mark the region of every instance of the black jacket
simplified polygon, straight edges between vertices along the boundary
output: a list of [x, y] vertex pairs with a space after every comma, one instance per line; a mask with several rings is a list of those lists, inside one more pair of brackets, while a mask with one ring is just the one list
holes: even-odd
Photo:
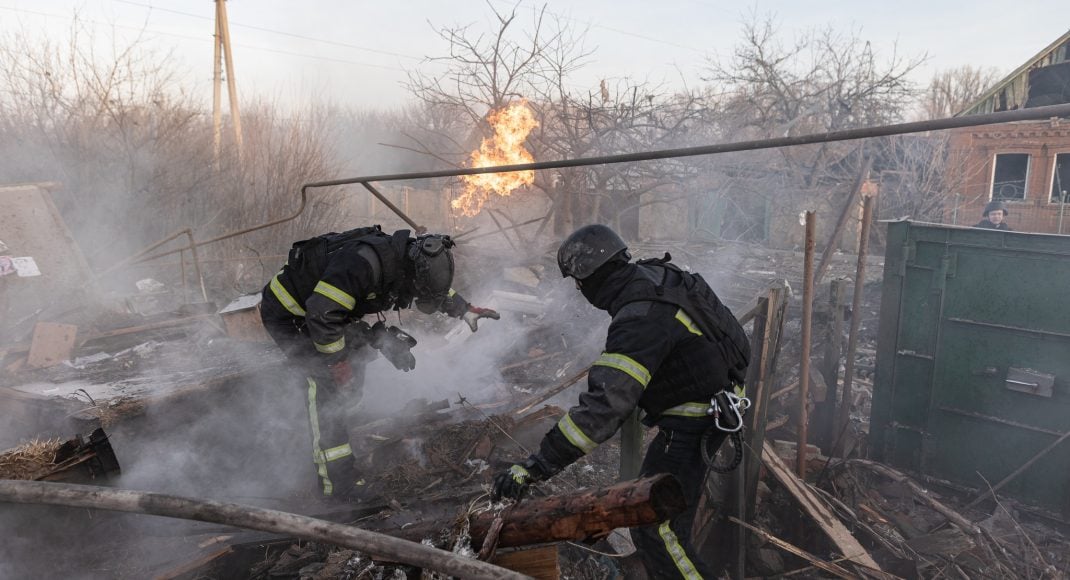
[[972, 226], [976, 228], [989, 229], [994, 229], [1006, 231], [1013, 231], [1005, 221], [1001, 222], [1000, 224], [996, 225], [991, 222], [987, 219], [983, 219], [978, 223]]
[[[274, 299], [293, 317], [304, 318], [310, 336], [317, 351], [328, 356], [328, 364], [341, 357], [346, 346], [345, 326], [364, 315], [410, 306], [412, 299], [412, 272], [404, 253], [404, 247], [394, 247], [388, 236], [381, 236], [371, 243], [369, 238], [350, 240], [329, 251], [326, 265], [321, 273], [301, 272], [287, 264], [276, 274], [264, 289], [264, 300]], [[468, 310], [468, 303], [452, 289], [447, 299], [436, 309], [454, 317], [461, 317]]]
[[707, 413], [712, 395], [732, 387], [720, 350], [702, 335], [691, 319], [677, 306], [660, 302], [633, 302], [622, 306], [614, 302], [628, 283], [644, 277], [660, 279], [660, 267], [628, 264], [610, 276], [590, 301], [597, 307], [608, 311], [613, 317], [608, 331], [605, 350], [589, 371], [587, 392], [581, 395], [578, 403], [545, 435], [535, 460], [548, 475], [559, 471], [612, 436], [636, 407], [645, 410], [644, 424], [697, 429], [704, 429], [713, 423]]

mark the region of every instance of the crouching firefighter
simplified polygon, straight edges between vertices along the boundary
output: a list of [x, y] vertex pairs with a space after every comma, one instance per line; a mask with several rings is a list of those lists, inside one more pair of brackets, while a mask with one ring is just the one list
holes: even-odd
[[637, 407], [645, 414], [641, 422], [659, 430], [646, 452], [639, 476], [644, 477], [661, 473], [672, 473], [683, 486], [687, 509], [682, 513], [657, 525], [633, 529], [631, 535], [650, 578], [716, 578], [712, 570], [700, 560], [691, 540], [691, 530], [707, 467], [702, 449], [712, 455], [732, 430], [742, 425], [741, 411], [746, 407], [742, 386], [750, 354], [748, 340], [740, 324], [699, 275], [686, 272], [669, 263], [670, 256], [631, 263], [625, 242], [605, 225], [588, 225], [577, 230], [560, 245], [557, 262], [564, 277], [572, 277], [587, 302], [611, 315], [605, 349], [589, 371], [587, 392], [544, 437], [537, 452], [494, 478], [493, 498], [519, 498], [529, 484], [550, 478], [612, 436]]
[[[355, 464], [347, 430], [347, 420], [362, 398], [365, 365], [379, 350], [398, 370], [407, 371], [415, 367], [415, 359], [410, 350], [416, 341], [398, 328], [385, 326], [383, 311], [407, 309], [412, 302], [424, 313], [442, 312], [464, 320], [476, 332], [479, 318], [500, 318], [496, 311], [472, 306], [451, 289], [454, 271], [453, 242], [449, 236], [428, 234], [412, 238], [408, 229], [386, 235], [378, 225], [337, 233], [330, 233], [294, 243], [284, 266], [264, 288], [260, 315], [268, 333], [289, 359], [304, 374], [312, 448], [310, 453], [324, 496], [346, 497], [353, 493]], [[364, 315], [379, 314], [374, 326], [360, 320]]]

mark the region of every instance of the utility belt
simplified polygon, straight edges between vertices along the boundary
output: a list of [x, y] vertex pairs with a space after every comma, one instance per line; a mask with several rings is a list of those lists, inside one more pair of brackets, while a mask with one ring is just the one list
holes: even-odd
[[[722, 474], [730, 472], [737, 468], [742, 461], [743, 455], [743, 441], [744, 417], [751, 404], [750, 399], [745, 396], [745, 386], [736, 384], [732, 391], [723, 390], [711, 397], [709, 407], [706, 411], [706, 415], [714, 417], [714, 425], [706, 430], [701, 439], [701, 453], [704, 461], [711, 470]], [[718, 432], [727, 434], [727, 438], [731, 438], [735, 450], [734, 457], [728, 466], [722, 467], [715, 465], [714, 457], [720, 445], [713, 449], [709, 449], [709, 442]], [[718, 439], [723, 443], [724, 438]]]

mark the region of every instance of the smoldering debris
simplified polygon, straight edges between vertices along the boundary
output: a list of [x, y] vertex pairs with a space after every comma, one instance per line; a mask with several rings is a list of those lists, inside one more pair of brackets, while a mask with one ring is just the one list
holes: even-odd
[[[475, 303], [503, 309], [503, 320], [485, 322], [475, 334], [452, 319], [403, 314], [402, 325], [419, 338], [416, 372], [401, 374], [379, 360], [370, 364], [365, 399], [349, 430], [360, 466], [358, 502], [328, 505], [312, 499], [298, 474], [308, 472], [302, 407], [277, 353], [204, 331], [154, 339], [153, 349], [126, 350], [146, 342], [144, 334], [107, 350], [113, 356], [19, 373], [40, 379], [114, 376], [135, 383], [147, 376], [186, 385], [169, 395], [148, 390], [115, 401], [94, 396], [95, 406], [117, 411], [110, 419], [117, 451], [126, 471], [119, 484], [212, 497], [233, 497], [373, 529], [418, 532], [448, 549], [464, 544], [472, 555], [486, 547], [471, 535], [474, 518], [492, 508], [486, 496], [493, 474], [526, 456], [584, 388], [583, 373], [600, 349], [609, 317], [585, 304], [571, 285], [556, 276], [551, 252], [525, 258], [524, 270], [502, 276], [513, 257], [492, 256], [468, 271], [471, 277], [500, 282], [476, 286], [465, 295]], [[930, 578], [992, 568], [1006, 571], [1020, 558], [1036, 578], [1064, 568], [1065, 539], [1019, 506], [1000, 497], [1004, 510], [965, 510], [950, 491], [938, 501], [971, 522], [987, 522], [989, 533], [972, 534], [941, 523], [948, 518], [913, 493], [907, 484], [849, 461], [829, 460], [826, 447], [812, 446], [808, 482], [790, 479], [797, 399], [793, 309], [790, 303], [767, 414], [767, 436], [787, 467], [777, 478], [768, 473], [758, 481], [752, 525], [770, 538], [753, 531], [746, 551], [748, 574], [773, 575], [831, 563], [853, 575], [873, 572], [852, 562], [812, 515], [800, 515], [800, 497], [826, 506], [823, 518], [835, 518], [885, 576]], [[97, 515], [91, 529], [107, 531], [75, 558], [92, 563], [90, 577], [194, 577], [200, 575], [257, 578], [399, 577], [416, 573], [411, 568], [331, 546], [228, 529]], [[638, 256], [670, 251], [680, 261], [710, 278], [738, 313], [775, 278], [800, 278], [794, 253], [730, 245], [638, 246]], [[598, 578], [624, 573], [630, 563], [555, 541], [542, 553], [502, 547], [490, 559], [520, 570], [553, 569], [580, 578]], [[534, 488], [533, 498], [550, 498], [609, 486], [617, 480], [621, 444], [614, 438], [555, 478]], [[851, 436], [864, 442], [875, 336], [871, 330], [863, 338], [853, 397]], [[714, 542], [729, 537], [737, 526], [716, 512], [705, 520]], [[231, 367], [227, 380], [207, 380], [206, 368]], [[864, 310], [871, 313], [880, 289], [870, 283]], [[851, 270], [849, 260], [834, 261], [830, 278]], [[611, 543], [598, 543], [594, 549], [605, 554], [618, 553]], [[818, 331], [818, 352], [831, 334]], [[728, 482], [719, 476], [710, 488]]]

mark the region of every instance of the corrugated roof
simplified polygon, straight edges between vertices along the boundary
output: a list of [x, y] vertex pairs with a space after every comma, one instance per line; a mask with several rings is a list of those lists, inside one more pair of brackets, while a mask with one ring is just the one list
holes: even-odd
[[995, 102], [1001, 93], [1007, 92], [1008, 100], [1004, 108], [1009, 109], [1022, 107], [1028, 97], [1028, 81], [1029, 71], [1040, 66], [1046, 66], [1063, 62], [1070, 61], [1070, 29], [1061, 36], [989, 89], [967, 107], [954, 116], [960, 116], [992, 112], [996, 111]]

